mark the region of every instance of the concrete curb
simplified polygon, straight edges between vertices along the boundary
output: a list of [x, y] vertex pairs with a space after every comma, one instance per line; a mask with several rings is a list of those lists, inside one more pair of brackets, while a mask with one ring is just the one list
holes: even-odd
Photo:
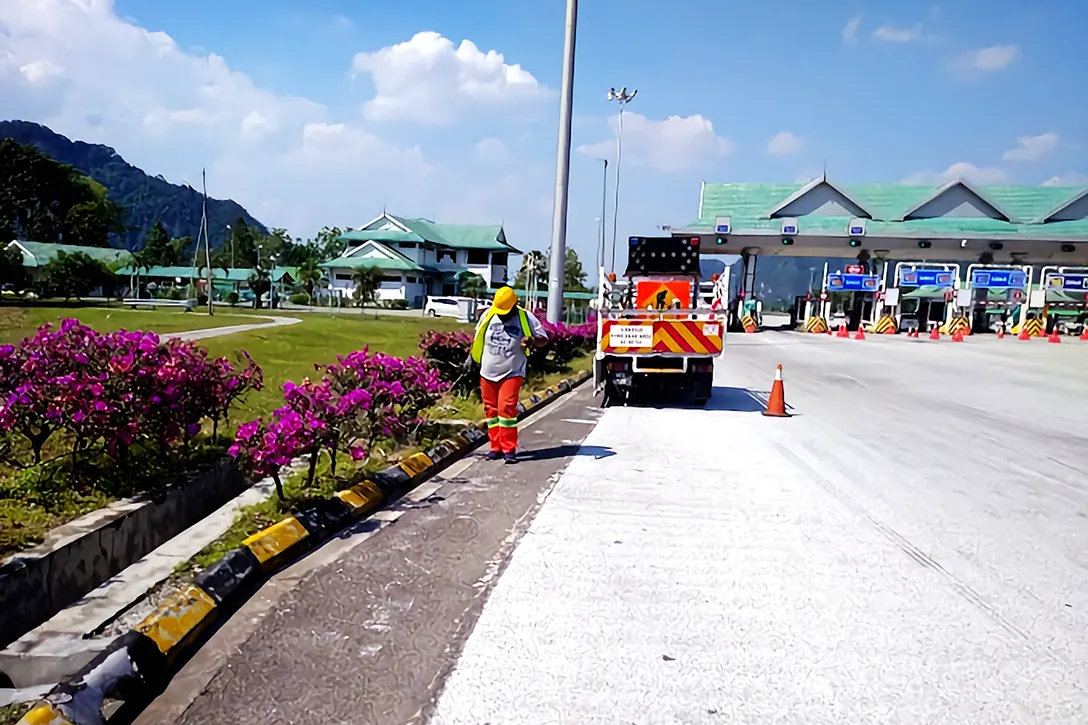
[[[76, 674], [56, 686], [19, 721], [20, 725], [102, 725], [104, 700], [115, 691], [125, 702], [147, 702], [163, 690], [178, 662], [190, 656], [202, 644], [201, 635], [223, 614], [238, 608], [265, 578], [385, 503], [395, 501], [423, 481], [480, 445], [487, 437], [485, 423], [466, 428], [426, 452], [417, 453], [375, 474], [372, 478], [287, 517], [244, 540], [242, 545], [196, 577], [190, 586], [168, 598], [132, 630], [120, 636]], [[592, 374], [585, 371], [519, 403], [519, 421], [590, 379]]]

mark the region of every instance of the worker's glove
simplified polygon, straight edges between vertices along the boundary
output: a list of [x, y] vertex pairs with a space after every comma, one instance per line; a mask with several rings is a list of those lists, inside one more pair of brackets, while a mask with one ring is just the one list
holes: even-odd
[[462, 364], [462, 369], [467, 373], [471, 373], [476, 368], [476, 364], [470, 354]]

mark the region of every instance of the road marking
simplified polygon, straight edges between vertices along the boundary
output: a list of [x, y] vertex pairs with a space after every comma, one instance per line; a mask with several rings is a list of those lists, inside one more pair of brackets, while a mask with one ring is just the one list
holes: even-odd
[[577, 419], [571, 418], [569, 419], [563, 419], [563, 423], [564, 422], [579, 424], [592, 425], [596, 425], [599, 421], [583, 419]]

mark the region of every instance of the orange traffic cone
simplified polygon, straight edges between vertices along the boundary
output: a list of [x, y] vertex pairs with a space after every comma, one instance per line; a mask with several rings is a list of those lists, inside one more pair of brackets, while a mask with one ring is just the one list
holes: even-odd
[[1048, 342], [1057, 344], [1061, 342], [1061, 339], [1056, 328], [1052, 332], [1048, 337]]
[[934, 340], [940, 340], [941, 338], [939, 326], [935, 324], [930, 332], [929, 339]]
[[778, 365], [776, 369], [774, 380], [768, 401], [767, 407], [763, 414], [764, 416], [773, 417], [790, 417], [786, 410], [784, 399], [784, 389], [782, 375], [782, 366]]
[[1005, 332], [1003, 327], [999, 327], [997, 331], [997, 338], [1002, 340], [1005, 336]]
[[839, 329], [838, 327], [837, 337], [842, 338], [848, 338], [849, 334], [845, 324], [840, 324]]
[[865, 340], [866, 338], [863, 330], [860, 326], [855, 334], [853, 339], [858, 340]]
[[964, 335], [961, 329], [957, 329], [951, 337], [951, 342], [964, 342]]
[[1022, 329], [1018, 336], [1018, 340], [1023, 341], [1031, 341], [1031, 336], [1025, 325]]
[[1088, 325], [1085, 325], [1084, 329], [1079, 337], [1079, 341], [1088, 342]]

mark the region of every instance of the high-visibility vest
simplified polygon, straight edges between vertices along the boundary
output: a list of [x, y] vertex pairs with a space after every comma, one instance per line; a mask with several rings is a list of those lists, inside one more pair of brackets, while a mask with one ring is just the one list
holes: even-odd
[[[477, 326], [472, 346], [471, 353], [473, 361], [477, 364], [481, 363], [484, 344], [485, 332], [490, 323], [491, 319], [498, 313], [493, 307], [486, 312]], [[532, 337], [532, 333], [528, 317], [528, 313], [524, 310], [519, 308], [518, 311], [521, 328], [526, 339]]]

